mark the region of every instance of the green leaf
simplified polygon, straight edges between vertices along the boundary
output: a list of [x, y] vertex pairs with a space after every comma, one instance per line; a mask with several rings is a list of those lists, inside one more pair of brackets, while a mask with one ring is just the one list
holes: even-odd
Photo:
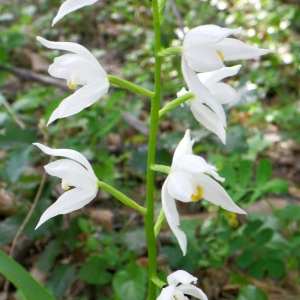
[[106, 271], [107, 263], [104, 259], [97, 255], [91, 255], [79, 271], [78, 275], [81, 279], [89, 284], [96, 285], [103, 285], [107, 284], [111, 282], [111, 274]]
[[264, 223], [260, 220], [254, 220], [256, 221], [252, 221], [248, 224], [246, 226], [243, 232], [243, 233], [247, 235], [258, 231], [258, 230], [263, 224]]
[[252, 285], [248, 285], [248, 286], [242, 288], [240, 291], [236, 300], [268, 300], [268, 299], [264, 292], [258, 288]]
[[225, 182], [224, 183], [226, 186], [235, 187], [236, 183], [236, 173], [234, 169], [231, 165], [227, 164], [225, 164], [223, 169], [219, 171], [220, 176], [225, 178]]
[[265, 228], [257, 233], [254, 237], [255, 241], [257, 245], [261, 245], [265, 244], [271, 240], [273, 236], [274, 232], [273, 230], [269, 228]]
[[65, 293], [68, 287], [68, 286], [75, 276], [76, 270], [75, 266], [68, 264], [64, 264], [66, 265], [61, 265], [57, 266], [52, 274], [51, 279], [48, 283], [47, 285], [52, 292], [53, 290], [53, 294], [58, 298], [62, 297]]
[[239, 164], [239, 168], [237, 173], [238, 179], [239, 184], [243, 187], [247, 187], [249, 185], [251, 178], [253, 170], [253, 164], [251, 161], [247, 160], [244, 160]]
[[237, 265], [241, 268], [247, 268], [252, 263], [254, 259], [253, 252], [250, 250], [245, 250], [239, 257], [237, 261]]
[[256, 175], [256, 184], [259, 186], [261, 186], [265, 184], [269, 179], [271, 175], [272, 169], [272, 165], [269, 159], [261, 159], [259, 163]]
[[256, 259], [254, 263], [250, 265], [250, 266], [247, 271], [248, 275], [258, 280], [262, 279], [264, 275], [264, 260], [260, 258], [258, 259]]
[[161, 165], [160, 165], [155, 164], [151, 166], [151, 168], [154, 172], [155, 171], [164, 173], [168, 175], [170, 173], [171, 169], [169, 166]]
[[60, 252], [61, 244], [59, 241], [55, 240], [53, 240], [47, 245], [41, 257], [38, 261], [37, 264], [39, 269], [45, 271], [49, 271], [52, 267], [54, 265], [55, 259]]
[[263, 191], [266, 193], [287, 193], [289, 185], [288, 184], [285, 180], [277, 178], [272, 180], [271, 180], [266, 183], [266, 184], [261, 187], [262, 191]]
[[2, 274], [18, 288], [22, 291], [27, 300], [35, 300], [39, 299], [48, 300], [55, 300], [55, 298], [44, 288], [21, 266], [12, 259], [10, 257], [0, 250], [0, 273]]
[[114, 290], [121, 300], [135, 299], [136, 300], [145, 300], [146, 284], [147, 280], [146, 275], [146, 269], [139, 266], [134, 263], [130, 263], [124, 268], [126, 269], [116, 272], [113, 278], [113, 288]]
[[282, 260], [278, 259], [267, 259], [265, 262], [265, 266], [270, 275], [276, 278], [280, 278], [284, 275], [285, 271], [285, 265]]

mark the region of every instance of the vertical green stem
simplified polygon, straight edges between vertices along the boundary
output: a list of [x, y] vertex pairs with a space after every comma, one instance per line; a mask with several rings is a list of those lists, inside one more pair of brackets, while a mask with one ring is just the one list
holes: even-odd
[[148, 259], [149, 263], [148, 272], [148, 300], [156, 300], [156, 287], [151, 279], [156, 277], [157, 268], [156, 259], [157, 254], [156, 247], [156, 242], [154, 230], [154, 172], [151, 168], [155, 161], [156, 144], [157, 138], [161, 92], [161, 58], [157, 55], [161, 49], [160, 34], [160, 24], [159, 15], [158, 0], [152, 0], [153, 16], [153, 22], [155, 37], [155, 89], [151, 104], [150, 123], [150, 130], [148, 148], [147, 171], [147, 189], [146, 200], [147, 212], [145, 216], [145, 221], [146, 233], [148, 248]]

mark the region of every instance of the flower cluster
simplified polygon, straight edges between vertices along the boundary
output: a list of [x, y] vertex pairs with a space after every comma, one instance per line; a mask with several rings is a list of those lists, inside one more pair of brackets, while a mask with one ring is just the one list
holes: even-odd
[[[182, 58], [182, 72], [188, 88], [194, 96], [187, 101], [192, 112], [198, 122], [217, 135], [225, 145], [226, 139], [226, 116], [222, 105], [233, 101], [237, 95], [236, 91], [227, 84], [219, 82], [223, 79], [237, 74], [242, 66], [224, 67], [224, 61], [256, 58], [270, 52], [266, 49], [258, 49], [235, 39], [227, 37], [241, 33], [241, 28], [233, 29], [222, 28], [215, 25], [203, 25], [190, 30], [184, 38], [181, 50]], [[184, 256], [187, 250], [187, 239], [185, 234], [180, 228], [180, 219], [176, 206], [176, 200], [183, 202], [195, 202], [203, 199], [234, 213], [243, 214], [247, 213], [237, 206], [219, 183], [225, 180], [218, 175], [216, 168], [208, 163], [202, 158], [193, 154], [192, 146], [194, 142], [191, 138], [189, 129], [187, 129], [184, 136], [175, 150], [170, 171], [162, 187], [162, 206], [167, 222], [177, 239]], [[60, 79], [65, 79], [70, 89], [76, 89], [77, 85], [83, 86], [61, 102], [51, 115], [47, 125], [60, 118], [68, 117], [77, 113], [90, 106], [108, 92], [110, 85], [108, 76], [100, 64], [90, 51], [77, 43], [48, 41], [40, 36], [36, 39], [47, 48], [66, 51], [70, 52], [54, 59], [54, 63], [49, 66], [49, 74]], [[64, 214], [80, 209], [94, 199], [98, 191], [99, 182], [90, 164], [84, 156], [76, 151], [65, 149], [52, 149], [36, 142], [35, 145], [46, 154], [53, 156], [62, 156], [66, 158], [52, 162], [45, 166], [46, 173], [62, 179], [62, 187], [66, 192], [52, 205], [43, 213], [37, 226], [38, 227], [51, 218], [60, 214]], [[195, 286], [197, 279], [185, 271], [179, 270], [167, 277], [168, 286], [163, 288], [157, 300], [187, 300], [186, 294], [202, 300], [208, 300], [203, 291]], [[61, 6], [53, 21], [53, 25], [69, 13], [85, 6], [94, 4], [98, 0], [67, 0]], [[183, 88], [177, 95], [183, 96], [188, 91]], [[123, 203], [128, 203], [133, 200], [126, 198]], [[117, 190], [113, 195], [121, 195]], [[139, 210], [144, 213], [145, 207]], [[150, 95], [155, 94], [149, 91]]]

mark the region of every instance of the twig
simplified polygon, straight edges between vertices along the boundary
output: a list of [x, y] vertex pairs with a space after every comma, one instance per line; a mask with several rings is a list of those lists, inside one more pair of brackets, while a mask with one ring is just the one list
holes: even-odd
[[[19, 229], [13, 240], [10, 250], [9, 255], [11, 257], [13, 257], [14, 251], [18, 241], [24, 229], [32, 215], [37, 204], [45, 184], [47, 173], [44, 171], [38, 190], [32, 205], [25, 219]], [[8, 291], [9, 286], [9, 282], [7, 279], [5, 282], [3, 291], [6, 292]], [[50, 163], [53, 159], [53, 158], [51, 155], [49, 162]]]
[[8, 112], [14, 120], [21, 128], [21, 129], [25, 129], [26, 127], [24, 123], [19, 119], [17, 115], [14, 111], [10, 105], [7, 101], [7, 100], [3, 98], [3, 100], [2, 98], [3, 104], [6, 108]]
[[177, 20], [178, 26], [181, 30], [183, 34], [183, 36], [185, 36], [184, 25], [183, 21], [175, 3], [174, 0], [169, 0], [171, 8]]

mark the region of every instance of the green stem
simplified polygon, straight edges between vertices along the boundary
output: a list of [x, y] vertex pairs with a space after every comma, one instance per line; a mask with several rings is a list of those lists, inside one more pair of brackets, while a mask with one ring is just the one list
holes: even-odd
[[152, 99], [150, 117], [150, 128], [148, 148], [147, 171], [147, 185], [146, 202], [147, 212], [145, 216], [146, 238], [147, 238], [149, 266], [148, 271], [148, 291], [147, 300], [156, 300], [156, 286], [152, 280], [152, 278], [156, 278], [157, 267], [156, 258], [157, 254], [155, 233], [154, 232], [154, 172], [151, 168], [152, 164], [154, 166], [159, 118], [159, 113], [161, 93], [161, 59], [158, 55], [161, 48], [160, 33], [160, 26], [159, 13], [158, 0], [152, 0], [153, 16], [153, 24], [155, 36], [155, 88], [154, 95]]
[[110, 75], [108, 75], [108, 79], [111, 84], [115, 84], [119, 86], [129, 90], [138, 94], [144, 95], [150, 98], [154, 97], [154, 93], [146, 89], [132, 83], [126, 80], [116, 76]]
[[165, 218], [165, 214], [163, 209], [161, 209], [161, 210], [158, 217], [154, 228], [155, 235], [157, 238], [157, 236], [160, 231], [163, 224]]
[[134, 201], [128, 197], [124, 194], [117, 190], [111, 186], [101, 181], [98, 181], [98, 187], [106, 191], [124, 204], [140, 212], [145, 215], [147, 212], [147, 210], [143, 207], [139, 205]]
[[192, 92], [188, 92], [183, 95], [175, 99], [170, 102], [159, 111], [159, 117], [161, 117], [171, 110], [178, 106], [179, 105], [190, 99], [194, 97], [194, 94]]

